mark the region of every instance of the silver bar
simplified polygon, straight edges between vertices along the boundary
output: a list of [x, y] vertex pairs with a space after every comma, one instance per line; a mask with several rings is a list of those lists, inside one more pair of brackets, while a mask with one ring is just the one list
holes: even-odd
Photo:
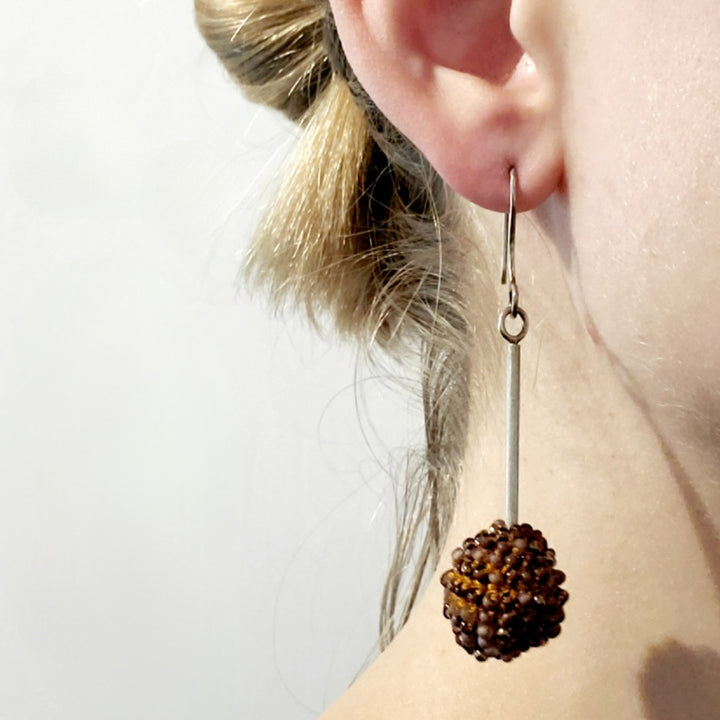
[[507, 389], [506, 448], [506, 522], [508, 526], [517, 524], [518, 520], [519, 472], [519, 442], [520, 366], [520, 345], [516, 343], [507, 343]]

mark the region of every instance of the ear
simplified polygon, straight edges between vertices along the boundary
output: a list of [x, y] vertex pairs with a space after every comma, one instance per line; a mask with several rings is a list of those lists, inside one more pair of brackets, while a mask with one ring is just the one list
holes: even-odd
[[552, 36], [547, 30], [556, 3], [544, 0], [330, 0], [346, 57], [358, 78], [380, 109], [424, 154], [451, 187], [476, 204], [495, 211], [507, 210], [509, 168], [517, 168], [517, 208], [521, 211], [538, 206], [559, 186], [564, 168], [557, 103], [557, 84], [549, 46]]

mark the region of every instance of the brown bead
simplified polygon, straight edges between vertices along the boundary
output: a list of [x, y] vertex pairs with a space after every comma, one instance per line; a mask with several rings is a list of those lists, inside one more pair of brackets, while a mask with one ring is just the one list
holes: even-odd
[[566, 578], [562, 571], [554, 569], [555, 555], [540, 532], [526, 523], [507, 527], [501, 519], [473, 538], [469, 538], [452, 553], [453, 567], [442, 575], [441, 582], [445, 589], [444, 616], [450, 620], [457, 643], [481, 662], [493, 657], [508, 662], [531, 647], [541, 646], [560, 633], [560, 624], [564, 618], [563, 606], [569, 594], [559, 586]]

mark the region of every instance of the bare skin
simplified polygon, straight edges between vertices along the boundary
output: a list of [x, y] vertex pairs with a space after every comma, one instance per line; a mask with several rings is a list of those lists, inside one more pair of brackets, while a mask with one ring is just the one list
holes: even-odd
[[[438, 580], [455, 546], [502, 515], [504, 471], [502, 398], [498, 396], [474, 424], [456, 517], [441, 564], [405, 628], [380, 658], [325, 715], [323, 719], [427, 720], [448, 717], [532, 717], [542, 720], [588, 719], [661, 720], [683, 716], [713, 720], [720, 704], [720, 510], [712, 488], [707, 485], [703, 454], [693, 455], [697, 466], [679, 460], [620, 380], [615, 362], [594, 341], [578, 317], [562, 279], [561, 261], [548, 247], [537, 244], [533, 256], [535, 282], [522, 284], [523, 304], [531, 319], [531, 332], [524, 341], [521, 435], [521, 519], [541, 528], [558, 554], [558, 565], [567, 573], [570, 596], [560, 637], [506, 665], [496, 660], [480, 664], [455, 645], [448, 621], [442, 617], [442, 588]], [[526, 238], [532, 231], [528, 224], [521, 224]]]
[[[507, 195], [507, 166], [518, 167], [521, 208], [528, 211], [518, 230], [518, 272], [523, 304], [532, 320], [524, 348], [521, 454], [521, 518], [541, 528], [555, 549], [571, 595], [561, 637], [513, 662], [477, 664], [455, 645], [442, 613], [439, 577], [454, 547], [502, 514], [503, 449], [501, 393], [487, 408], [482, 382], [472, 388], [475, 409], [456, 518], [441, 566], [404, 630], [373, 666], [325, 716], [325, 720], [532, 716], [540, 720], [717, 718], [720, 706], [720, 361], [720, 341], [715, 310], [720, 302], [720, 122], [720, 16], [712, 0], [583, 3], [561, 0], [488, 1], [490, 22], [470, 0], [450, 4], [434, 0], [336, 0], [333, 5], [341, 38], [356, 73], [381, 108], [427, 154], [450, 185], [477, 205], [499, 212]], [[498, 50], [474, 62], [473, 43], [491, 43]], [[476, 376], [487, 377], [487, 358], [478, 358]], [[495, 322], [495, 316], [477, 314], [478, 327]], [[493, 219], [489, 237], [500, 238], [499, 219]], [[505, 16], [510, 32], [498, 32]]]

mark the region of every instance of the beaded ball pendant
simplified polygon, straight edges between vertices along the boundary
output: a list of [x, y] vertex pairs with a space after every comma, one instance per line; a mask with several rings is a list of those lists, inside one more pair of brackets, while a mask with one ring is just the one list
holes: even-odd
[[451, 622], [456, 641], [465, 651], [481, 662], [493, 657], [509, 662], [531, 647], [541, 646], [560, 633], [560, 624], [564, 618], [563, 606], [569, 594], [559, 586], [565, 581], [565, 573], [555, 568], [555, 551], [549, 547], [541, 532], [526, 523], [509, 527], [499, 519], [489, 528], [468, 539], [452, 553], [453, 567], [442, 574], [441, 583], [445, 587], [444, 614]]

